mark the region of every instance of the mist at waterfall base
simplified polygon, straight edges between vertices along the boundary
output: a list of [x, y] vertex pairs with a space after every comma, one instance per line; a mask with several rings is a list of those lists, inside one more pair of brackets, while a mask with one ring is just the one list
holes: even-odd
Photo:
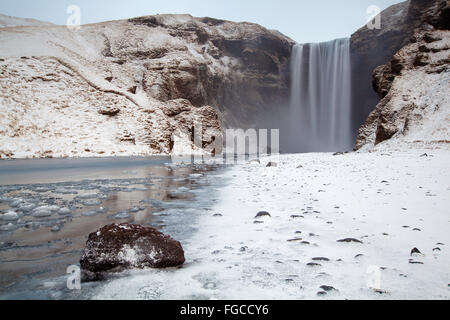
[[272, 113], [270, 120], [266, 119], [265, 124], [271, 122], [270, 127], [278, 126], [280, 130], [280, 150], [284, 153], [309, 152], [332, 152], [353, 150], [353, 135], [351, 131], [351, 78], [350, 39], [338, 39], [322, 43], [298, 44], [293, 47], [291, 61], [291, 74], [290, 103], [282, 112]]

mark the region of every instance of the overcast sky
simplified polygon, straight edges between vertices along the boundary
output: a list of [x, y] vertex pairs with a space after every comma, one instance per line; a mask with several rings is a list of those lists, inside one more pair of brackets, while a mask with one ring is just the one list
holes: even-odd
[[81, 20], [82, 24], [113, 20], [160, 13], [188, 13], [194, 16], [201, 17], [206, 16], [235, 21], [246, 21], [260, 24], [270, 29], [276, 29], [298, 42], [320, 42], [349, 36], [360, 27], [364, 25], [370, 15], [366, 12], [368, 7], [374, 5], [382, 9], [396, 3], [403, 2], [398, 0], [220, 0], [78, 0], [0, 0], [0, 13], [8, 15], [30, 18], [47, 21], [57, 24], [65, 24], [68, 17], [66, 10], [69, 5], [78, 5], [81, 9]]

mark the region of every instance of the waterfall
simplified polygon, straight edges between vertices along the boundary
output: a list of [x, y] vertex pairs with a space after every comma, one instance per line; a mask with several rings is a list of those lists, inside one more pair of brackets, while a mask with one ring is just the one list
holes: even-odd
[[351, 130], [351, 81], [350, 58], [350, 39], [339, 39], [330, 42], [306, 44], [298, 44], [293, 47], [291, 70], [291, 84], [290, 127], [290, 134], [296, 135], [290, 138], [295, 142], [297, 151], [306, 152], [342, 151], [352, 149]]

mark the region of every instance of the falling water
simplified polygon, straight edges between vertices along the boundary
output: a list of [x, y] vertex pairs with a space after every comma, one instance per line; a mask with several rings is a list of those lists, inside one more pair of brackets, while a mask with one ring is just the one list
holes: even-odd
[[350, 150], [352, 146], [350, 127], [351, 123], [351, 100], [350, 96], [351, 92], [350, 53], [350, 39], [338, 39], [331, 42], [307, 44], [298, 44], [293, 47], [291, 72], [292, 76], [291, 89], [291, 102], [290, 119], [293, 137], [298, 149], [303, 152], [321, 151], [337, 151]]

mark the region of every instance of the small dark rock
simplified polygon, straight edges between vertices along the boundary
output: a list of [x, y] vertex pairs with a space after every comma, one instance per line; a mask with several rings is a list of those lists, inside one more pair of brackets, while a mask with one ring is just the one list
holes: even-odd
[[137, 86], [134, 86], [130, 88], [129, 87], [128, 92], [129, 92], [133, 94], [136, 94], [137, 90]]
[[332, 291], [338, 291], [338, 290], [331, 286], [326, 285], [322, 285], [320, 288], [325, 291], [327, 292]]
[[411, 257], [413, 254], [422, 254], [419, 249], [415, 248], [413, 248], [410, 253]]
[[359, 240], [352, 238], [344, 238], [346, 239], [337, 240], [337, 242], [346, 243], [352, 243], [350, 242], [358, 243], [362, 244], [363, 242]]
[[426, 43], [430, 43], [442, 40], [442, 39], [437, 37], [433, 37], [432, 35], [427, 33], [427, 34], [424, 35], [423, 39]]
[[419, 51], [423, 53], [429, 53], [431, 50], [427, 47], [425, 45], [421, 45], [420, 47], [419, 45]]
[[323, 296], [327, 295], [327, 292], [323, 291], [320, 291], [318, 292], [317, 293], [318, 296]]
[[255, 218], [259, 218], [267, 216], [270, 217], [272, 216], [267, 212], [265, 211], [262, 211], [258, 213], [257, 214], [255, 217]]
[[314, 261], [329, 261], [331, 260], [325, 257], [315, 257], [311, 259]]
[[323, 265], [320, 264], [311, 262], [307, 264], [307, 266], [312, 267], [319, 267]]
[[269, 162], [266, 167], [276, 167], [279, 165], [277, 163], [273, 162]]
[[99, 114], [109, 116], [115, 116], [120, 113], [120, 109], [116, 108], [105, 108], [107, 109], [102, 109], [98, 111]]

